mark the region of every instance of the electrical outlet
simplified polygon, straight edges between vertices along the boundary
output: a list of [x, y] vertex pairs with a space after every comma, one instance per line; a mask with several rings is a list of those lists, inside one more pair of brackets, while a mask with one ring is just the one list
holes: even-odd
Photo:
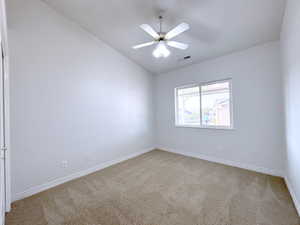
[[63, 160], [61, 163], [62, 168], [67, 168], [68, 166], [68, 161], [67, 160]]

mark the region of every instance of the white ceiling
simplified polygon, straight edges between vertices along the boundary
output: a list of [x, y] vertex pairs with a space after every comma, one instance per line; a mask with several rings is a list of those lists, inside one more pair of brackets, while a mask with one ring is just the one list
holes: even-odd
[[[78, 23], [87, 30], [119, 51], [139, 64], [152, 73], [160, 73], [169, 71], [183, 66], [219, 56], [235, 51], [241, 50], [262, 43], [279, 39], [286, 0], [43, 0], [47, 3], [65, 15]], [[184, 51], [171, 48], [171, 57], [164, 59], [156, 59], [151, 54], [154, 46], [152, 46], [137, 50], [131, 48], [133, 45], [153, 40], [148, 35], [139, 28], [139, 24], [148, 23], [158, 30], [158, 21], [157, 16], [162, 13], [164, 17], [163, 31], [167, 31], [182, 22], [188, 22], [192, 29], [174, 39], [190, 44], [190, 48]], [[193, 56], [190, 60], [180, 60], [187, 55]]]

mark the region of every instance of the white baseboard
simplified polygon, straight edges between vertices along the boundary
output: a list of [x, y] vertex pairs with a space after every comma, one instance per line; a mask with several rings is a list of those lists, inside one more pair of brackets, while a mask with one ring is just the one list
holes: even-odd
[[295, 193], [290, 182], [289, 183], [289, 179], [287, 177], [283, 178], [285, 179], [285, 182], [290, 193], [294, 203], [296, 209], [299, 216], [300, 216], [300, 202], [297, 198]]
[[83, 170], [69, 175], [64, 177], [58, 178], [54, 180], [48, 182], [34, 187], [32, 187], [22, 192], [17, 193], [13, 195], [12, 200], [15, 201], [20, 200], [33, 195], [41, 192], [59, 185], [67, 182], [81, 177], [87, 175], [105, 168], [121, 162], [138, 156], [151, 151], [155, 149], [154, 147], [152, 148], [145, 149], [117, 159], [102, 163], [94, 167]]
[[276, 170], [263, 167], [256, 166], [238, 162], [233, 161], [219, 158], [212, 156], [208, 156], [204, 154], [199, 153], [189, 152], [177, 150], [161, 146], [163, 147], [159, 147], [156, 149], [159, 149], [170, 152], [186, 156], [197, 158], [208, 161], [222, 164], [240, 168], [257, 172], [274, 176], [283, 177], [284, 177], [284, 173], [285, 172]]

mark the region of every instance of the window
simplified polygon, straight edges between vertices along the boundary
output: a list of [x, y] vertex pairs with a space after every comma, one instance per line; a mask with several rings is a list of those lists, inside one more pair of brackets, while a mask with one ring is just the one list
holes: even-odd
[[193, 85], [185, 87], [180, 87], [175, 89], [176, 107], [176, 126], [193, 127], [208, 128], [233, 129], [232, 112], [231, 85], [231, 80], [225, 80], [221, 81], [207, 83], [198, 85]]
[[199, 98], [200, 100], [200, 95], [199, 86], [195, 86], [197, 87], [191, 87], [179, 89], [177, 91], [177, 104], [178, 104], [177, 108], [178, 120], [178, 124], [194, 126], [199, 126], [200, 122], [200, 103]]

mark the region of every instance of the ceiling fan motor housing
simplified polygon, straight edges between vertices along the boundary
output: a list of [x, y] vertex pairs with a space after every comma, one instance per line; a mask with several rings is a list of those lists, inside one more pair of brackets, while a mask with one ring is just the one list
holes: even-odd
[[166, 33], [164, 32], [159, 32], [159, 36], [160, 36], [157, 41], [164, 41], [165, 39], [165, 37]]

